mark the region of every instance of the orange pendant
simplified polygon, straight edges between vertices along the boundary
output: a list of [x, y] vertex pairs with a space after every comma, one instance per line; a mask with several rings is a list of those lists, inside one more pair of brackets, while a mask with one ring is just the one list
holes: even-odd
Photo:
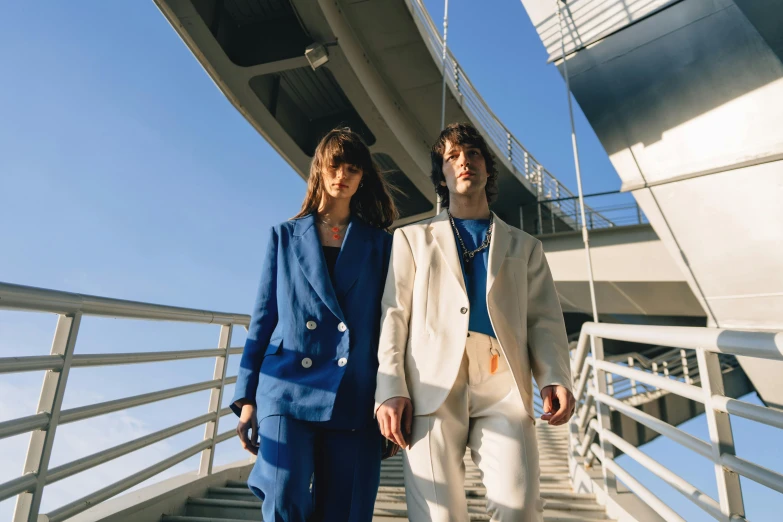
[[492, 354], [490, 362], [490, 371], [491, 375], [496, 373], [498, 369], [499, 359], [499, 355], [497, 354]]
[[333, 237], [333, 239], [338, 240], [340, 239], [340, 236], [338, 234], [334, 234]]
[[335, 233], [339, 232], [339, 228], [338, 227], [334, 227], [333, 226], [332, 231]]

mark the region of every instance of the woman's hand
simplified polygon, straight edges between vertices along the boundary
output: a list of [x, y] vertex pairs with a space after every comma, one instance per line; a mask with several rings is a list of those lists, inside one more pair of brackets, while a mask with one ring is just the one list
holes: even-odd
[[[257, 455], [259, 446], [258, 443], [258, 424], [256, 414], [256, 406], [251, 403], [243, 403], [238, 424], [236, 430], [243, 448], [254, 455]], [[247, 434], [250, 430], [250, 435]]]

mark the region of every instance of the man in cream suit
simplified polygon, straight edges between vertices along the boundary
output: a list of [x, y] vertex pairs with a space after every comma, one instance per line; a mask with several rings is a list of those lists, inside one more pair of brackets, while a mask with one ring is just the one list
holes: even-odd
[[553, 425], [566, 424], [574, 410], [566, 333], [560, 305], [540, 241], [500, 220], [488, 207], [496, 193], [497, 173], [486, 143], [473, 126], [453, 123], [443, 131], [431, 151], [433, 182], [445, 209], [439, 216], [395, 230], [391, 260], [382, 303], [382, 326], [379, 349], [379, 371], [376, 389], [376, 415], [382, 434], [406, 449], [403, 456], [408, 514], [411, 521], [467, 522], [469, 518], [464, 489], [464, 452], [468, 446], [487, 490], [488, 509], [493, 521], [543, 521], [543, 502], [540, 497], [538, 452], [533, 417], [533, 376], [542, 392], [545, 412], [541, 419]]

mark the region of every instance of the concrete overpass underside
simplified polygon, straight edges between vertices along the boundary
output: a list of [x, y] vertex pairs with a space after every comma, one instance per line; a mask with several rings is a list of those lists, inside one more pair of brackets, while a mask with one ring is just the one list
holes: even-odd
[[[377, 161], [400, 191], [396, 198], [402, 214], [398, 226], [433, 215], [436, 199], [429, 177], [430, 166], [429, 149], [440, 131], [442, 82], [441, 61], [432, 48], [432, 24], [418, 0], [317, 0], [155, 0], [157, 5], [223, 93], [257, 131], [278, 151], [304, 180], [316, 145], [325, 132], [338, 125], [347, 125], [362, 134]], [[507, 222], [520, 226], [520, 206], [525, 208], [524, 229], [536, 231], [536, 188], [509, 162], [508, 153], [491, 144], [499, 165], [500, 198], [492, 208]], [[466, 101], [449, 85], [446, 107], [446, 121], [467, 121], [471, 119], [464, 107]], [[305, 49], [312, 44], [324, 44], [329, 60], [314, 71], [305, 57]], [[552, 220], [545, 207], [543, 219]], [[482, 121], [473, 121], [481, 129]]]

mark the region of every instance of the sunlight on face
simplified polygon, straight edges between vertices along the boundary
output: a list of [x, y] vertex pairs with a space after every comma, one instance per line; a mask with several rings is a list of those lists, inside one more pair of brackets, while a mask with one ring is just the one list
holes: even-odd
[[486, 162], [479, 148], [469, 144], [457, 145], [447, 142], [443, 156], [442, 168], [445, 180], [440, 185], [447, 186], [450, 194], [471, 195], [484, 190], [487, 182]]
[[324, 187], [324, 197], [328, 197], [336, 199], [350, 199], [356, 193], [363, 178], [363, 170], [357, 166], [344, 163], [340, 164], [330, 164], [325, 166], [322, 170], [322, 179]]

